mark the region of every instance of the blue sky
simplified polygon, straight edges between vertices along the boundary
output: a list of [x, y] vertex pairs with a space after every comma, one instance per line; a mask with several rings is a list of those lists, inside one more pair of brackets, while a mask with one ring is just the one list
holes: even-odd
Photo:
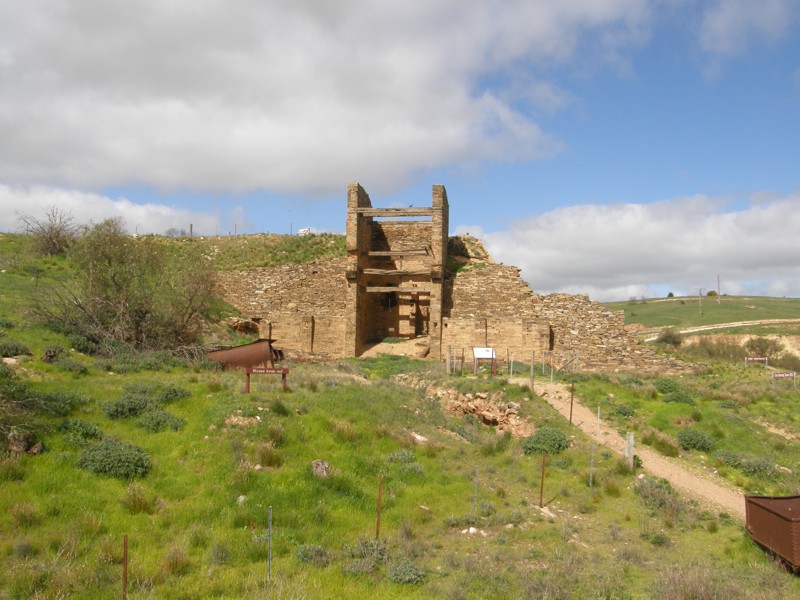
[[131, 231], [161, 233], [193, 224], [196, 234], [289, 233], [299, 228], [343, 232], [347, 182], [359, 180], [379, 207], [428, 204], [433, 183], [446, 185], [451, 208], [451, 232], [478, 234], [498, 261], [518, 266], [535, 291], [585, 293], [600, 301], [714, 289], [719, 274], [723, 293], [798, 296], [800, 292], [800, 152], [800, 3], [796, 0], [561, 0], [383, 2], [299, 0], [290, 4], [254, 1], [186, 3], [34, 0], [0, 9], [0, 231], [19, 230], [18, 214], [39, 214], [56, 204], [83, 221], [121, 216]]

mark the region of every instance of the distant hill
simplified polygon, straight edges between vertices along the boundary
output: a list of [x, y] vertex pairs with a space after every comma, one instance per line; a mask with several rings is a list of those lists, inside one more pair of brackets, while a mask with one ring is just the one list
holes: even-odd
[[698, 297], [693, 296], [608, 303], [603, 304], [609, 308], [624, 311], [626, 325], [640, 324], [642, 330], [672, 327], [682, 330], [714, 326], [715, 331], [727, 329], [748, 330], [754, 332], [796, 333], [800, 331], [800, 299], [745, 296]]

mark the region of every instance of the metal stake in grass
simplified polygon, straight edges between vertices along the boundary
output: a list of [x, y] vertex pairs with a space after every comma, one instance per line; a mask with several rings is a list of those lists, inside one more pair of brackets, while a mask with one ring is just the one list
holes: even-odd
[[478, 485], [478, 468], [476, 465], [475, 470], [474, 495], [473, 521], [477, 523], [477, 507]]
[[272, 506], [269, 506], [268, 513], [268, 581], [271, 580], [271, 574], [272, 552]]

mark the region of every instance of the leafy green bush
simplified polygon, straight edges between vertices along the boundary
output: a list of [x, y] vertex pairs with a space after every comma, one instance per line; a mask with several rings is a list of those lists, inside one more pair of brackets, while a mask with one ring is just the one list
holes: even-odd
[[79, 419], [66, 419], [60, 424], [59, 429], [63, 432], [68, 440], [74, 443], [81, 445], [102, 438], [102, 431], [95, 425]]
[[123, 395], [119, 399], [105, 403], [102, 407], [103, 412], [108, 418], [113, 419], [127, 418], [140, 415], [147, 409], [150, 403], [148, 397], [140, 396]]
[[390, 462], [409, 463], [413, 463], [415, 460], [415, 455], [412, 450], [400, 449], [388, 455], [387, 460]]
[[152, 466], [149, 456], [141, 447], [125, 443], [114, 437], [106, 437], [84, 450], [77, 462], [77, 466], [98, 475], [105, 475], [122, 479], [131, 479], [137, 477], [144, 477], [150, 470]]
[[540, 428], [532, 435], [522, 440], [521, 445], [525, 455], [546, 453], [553, 455], [561, 452], [569, 447], [569, 438], [560, 430], [545, 426]]
[[663, 508], [679, 500], [677, 493], [666, 479], [650, 477], [642, 477], [636, 483], [635, 490], [644, 504], [651, 508]]
[[352, 574], [357, 575], [367, 574], [372, 572], [379, 566], [387, 561], [388, 557], [388, 549], [382, 540], [372, 540], [360, 539], [354, 547], [346, 545], [345, 550], [353, 561], [346, 566], [346, 571]]
[[151, 433], [155, 433], [168, 428], [174, 431], [180, 430], [185, 424], [185, 419], [171, 414], [158, 407], [153, 408], [151, 407], [144, 412], [138, 422], [138, 425]]
[[0, 357], [11, 357], [23, 355], [30, 355], [32, 354], [29, 348], [23, 343], [19, 341], [11, 339], [0, 339]]
[[395, 583], [404, 584], [415, 584], [420, 583], [425, 580], [426, 575], [425, 571], [419, 568], [406, 558], [402, 558], [389, 563], [387, 567], [386, 575], [389, 580]]
[[14, 373], [13, 369], [4, 363], [0, 363], [0, 380], [5, 379], [10, 379], [13, 377]]
[[119, 399], [103, 404], [103, 410], [107, 417], [114, 419], [134, 417], [142, 414], [147, 411], [154, 411], [171, 402], [190, 395], [188, 390], [172, 385], [165, 385], [149, 382], [138, 382], [124, 387], [123, 395]]
[[743, 455], [730, 451], [723, 450], [715, 453], [715, 458], [721, 463], [730, 467], [736, 468], [749, 475], [765, 479], [773, 479], [777, 474], [775, 467], [768, 459]]
[[618, 404], [614, 406], [613, 411], [617, 414], [623, 417], [629, 417], [633, 416], [635, 412], [634, 409], [624, 404]]
[[78, 375], [86, 375], [88, 372], [88, 367], [80, 361], [69, 357], [63, 357], [56, 360], [54, 363], [57, 367], [65, 371]]
[[690, 392], [686, 389], [682, 388], [668, 394], [664, 396], [663, 401], [666, 402], [680, 403], [690, 405], [694, 405], [695, 401]]
[[67, 392], [46, 392], [30, 391], [30, 399], [32, 403], [38, 410], [57, 416], [67, 416], [75, 408], [80, 405], [88, 403], [88, 399], [82, 394]]
[[653, 383], [654, 386], [659, 393], [664, 394], [668, 394], [679, 391], [682, 387], [678, 382], [672, 379], [664, 378], [657, 378]]
[[694, 428], [688, 428], [680, 430], [676, 437], [681, 447], [685, 450], [698, 450], [704, 452], [708, 452], [713, 450], [714, 444], [713, 438], [704, 432]]

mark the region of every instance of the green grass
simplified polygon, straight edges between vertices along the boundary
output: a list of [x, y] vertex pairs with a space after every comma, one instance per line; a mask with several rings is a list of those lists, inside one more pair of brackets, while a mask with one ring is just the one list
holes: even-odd
[[[722, 296], [719, 303], [715, 297], [702, 297], [702, 313], [701, 315], [699, 297], [679, 297], [663, 299], [652, 299], [644, 301], [604, 303], [611, 309], [624, 311], [626, 324], [639, 323], [648, 327], [661, 327], [670, 326], [680, 329], [705, 325], [714, 325], [735, 322], [774, 319], [800, 319], [800, 299], [792, 298], [748, 297]], [[796, 331], [798, 326], [781, 326], [780, 331]]]
[[[588, 484], [592, 443], [539, 398], [501, 378], [446, 377], [440, 364], [401, 357], [290, 365], [289, 390], [281, 393], [279, 378], [253, 378], [251, 395], [243, 395], [244, 375], [207, 369], [202, 365], [145, 361], [135, 369], [114, 370], [114, 363], [73, 352], [69, 355], [89, 367], [83, 376], [40, 361], [43, 348], [69, 345], [64, 337], [40, 327], [24, 310], [37, 283], [19, 264], [44, 264], [28, 256], [8, 257], [18, 238], [0, 237], [0, 260], [10, 267], [0, 277], [0, 317], [14, 323], [7, 331], [30, 347], [33, 354], [14, 367], [15, 381], [40, 392], [81, 393], [86, 399], [65, 416], [34, 414], [45, 453], [0, 460], [0, 598], [61, 597], [106, 598], [120, 595], [123, 536], [128, 535], [128, 597], [227, 598], [509, 598], [690, 597], [698, 585], [722, 597], [787, 598], [800, 592], [800, 581], [783, 572], [751, 541], [741, 525], [681, 498], [660, 504], [637, 493], [638, 473], [621, 469], [617, 457], [604, 451], [595, 455], [592, 488]], [[651, 378], [575, 375], [576, 397], [611, 414], [621, 428], [675, 437], [675, 418], [703, 415], [694, 425], [714, 438], [718, 448], [755, 458], [768, 456], [800, 473], [798, 451], [756, 423], [759, 418], [796, 430], [797, 395], [763, 385], [763, 371], [719, 365], [704, 375], [679, 381], [696, 395], [695, 406], [661, 401]], [[546, 463], [543, 498], [547, 511], [539, 510], [541, 457], [524, 455], [520, 441], [501, 436], [475, 418], [449, 414], [435, 392], [446, 389], [461, 394], [486, 393], [499, 402], [519, 402], [521, 416], [537, 426], [555, 427], [569, 436], [571, 446]], [[177, 386], [190, 393], [169, 403], [168, 411], [186, 422], [182, 428], [148, 433], [132, 419], [109, 419], [103, 411], [104, 403], [120, 398], [127, 386], [144, 383]], [[77, 467], [79, 455], [92, 440], [75, 434], [79, 418], [81, 431], [95, 431], [142, 447], [153, 461], [149, 474], [131, 481], [99, 476]], [[785, 491], [797, 484], [790, 474], [767, 480], [726, 465], [727, 476], [752, 482], [752, 490]], [[57, 260], [42, 266], [41, 279], [63, 277], [65, 265]], [[313, 477], [310, 464], [320, 458], [334, 469], [327, 480]], [[272, 579], [267, 579], [267, 523], [272, 507]], [[382, 500], [379, 552], [374, 545], [379, 488]], [[429, 439], [425, 445], [414, 444], [411, 432]], [[700, 464], [701, 454], [691, 451], [684, 458]]]

